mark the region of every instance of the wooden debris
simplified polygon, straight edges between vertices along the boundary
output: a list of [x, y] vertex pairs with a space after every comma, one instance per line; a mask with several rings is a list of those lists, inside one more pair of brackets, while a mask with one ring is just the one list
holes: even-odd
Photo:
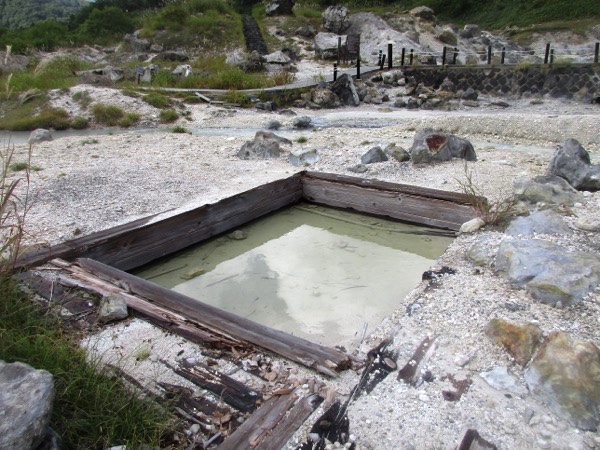
[[435, 338], [427, 337], [421, 343], [414, 353], [412, 357], [399, 372], [397, 379], [402, 381], [415, 387], [419, 382], [421, 377], [421, 368], [431, 355], [435, 349], [435, 343], [434, 345]]
[[449, 380], [455, 389], [455, 391], [447, 390], [443, 390], [442, 394], [445, 400], [450, 401], [456, 401], [460, 400], [463, 394], [468, 390], [472, 383], [472, 379], [468, 377], [463, 380], [457, 380], [452, 374], [448, 374], [441, 379], [443, 380]]
[[461, 442], [455, 450], [498, 450], [496, 446], [481, 437], [477, 431], [472, 429], [468, 429], [465, 434]]
[[250, 449], [263, 450], [280, 450], [299, 427], [320, 403], [322, 399], [315, 395], [298, 399], [297, 395], [293, 393], [285, 395], [273, 397], [267, 401], [255, 412], [229, 437], [219, 446], [217, 450], [246, 450]]
[[[298, 450], [310, 450], [325, 449], [325, 441], [336, 442], [343, 444], [348, 443], [350, 434], [349, 430], [350, 426], [347, 414], [347, 410], [351, 399], [349, 398], [343, 405], [338, 401], [334, 402], [317, 420], [312, 427], [309, 434], [319, 439], [316, 439], [310, 436], [306, 441], [298, 447]], [[351, 443], [350, 449], [355, 448], [355, 444]]]
[[174, 367], [163, 361], [163, 363], [173, 370], [177, 374], [198, 386], [209, 391], [229, 405], [243, 412], [248, 413], [254, 411], [258, 406], [262, 400], [262, 394], [225, 374], [199, 363], [190, 368]]
[[352, 392], [351, 397], [356, 398], [364, 392], [369, 393], [391, 372], [397, 369], [397, 365], [395, 361], [398, 355], [397, 352], [390, 351], [388, 348], [392, 341], [391, 339], [385, 339], [374, 348], [369, 351], [367, 355], [367, 363], [361, 375], [359, 382]]
[[198, 92], [193, 93], [199, 98], [205, 102], [210, 104], [212, 101], [211, 99]]

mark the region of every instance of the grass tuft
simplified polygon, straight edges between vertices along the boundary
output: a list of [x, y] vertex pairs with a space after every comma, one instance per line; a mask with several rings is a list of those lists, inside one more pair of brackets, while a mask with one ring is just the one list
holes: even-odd
[[97, 122], [109, 126], [114, 126], [118, 125], [119, 121], [123, 119], [125, 115], [123, 109], [115, 105], [112, 105], [100, 103], [95, 103], [97, 104], [93, 104], [91, 109], [94, 117]]
[[160, 122], [165, 123], [171, 123], [176, 121], [179, 117], [179, 115], [175, 110], [171, 109], [166, 109], [168, 110], [162, 110], [159, 115]]

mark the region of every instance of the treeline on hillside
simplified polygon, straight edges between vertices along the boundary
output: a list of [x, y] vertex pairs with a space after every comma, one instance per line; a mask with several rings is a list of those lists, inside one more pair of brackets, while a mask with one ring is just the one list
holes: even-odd
[[82, 0], [0, 0], [0, 27], [5, 28], [21, 28], [30, 26], [37, 22], [45, 20], [50, 18], [60, 20], [66, 20], [81, 10], [88, 3]]

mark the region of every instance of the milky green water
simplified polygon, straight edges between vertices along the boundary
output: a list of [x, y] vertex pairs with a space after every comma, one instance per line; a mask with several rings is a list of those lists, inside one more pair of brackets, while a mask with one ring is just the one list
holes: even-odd
[[452, 241], [451, 237], [418, 235], [430, 229], [302, 203], [238, 228], [247, 236], [239, 240], [229, 236], [223, 236], [178, 253], [139, 270], [136, 275], [196, 299], [271, 327], [326, 345], [355, 346], [387, 316], [396, 309], [402, 299], [420, 282], [422, 273], [431, 267]]

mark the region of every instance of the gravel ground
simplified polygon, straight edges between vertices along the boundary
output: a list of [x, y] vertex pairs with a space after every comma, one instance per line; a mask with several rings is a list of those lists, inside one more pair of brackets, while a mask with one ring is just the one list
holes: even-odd
[[[241, 161], [234, 154], [267, 120], [278, 119], [284, 126], [276, 133], [294, 140], [304, 135], [306, 143], [294, 142], [293, 147], [316, 148], [321, 158], [310, 170], [348, 174], [348, 167], [358, 164], [361, 155], [376, 144], [396, 143], [408, 148], [415, 131], [428, 126], [472, 140], [480, 160], [467, 164], [483, 194], [496, 201], [511, 192], [513, 179], [544, 174], [556, 146], [567, 138], [577, 138], [592, 155], [593, 162], [600, 162], [599, 107], [554, 101], [532, 104], [528, 101], [512, 102], [510, 108], [500, 109], [488, 106], [484, 98], [481, 109], [462, 107], [454, 112], [392, 111], [371, 106], [348, 109], [316, 111], [298, 110], [297, 114], [310, 116], [318, 126], [307, 130], [293, 130], [289, 116], [205, 105], [191, 106], [191, 121], [182, 122], [193, 134], [174, 134], [166, 130], [131, 130], [124, 134], [60, 137], [34, 146], [32, 163], [42, 169], [32, 174], [31, 187], [33, 202], [29, 212], [30, 244], [49, 245], [161, 211], [191, 209], [305, 169], [292, 166], [285, 157], [267, 161]], [[600, 294], [598, 290], [576, 306], [560, 310], [539, 304], [486, 269], [480, 272], [463, 257], [467, 248], [482, 235], [488, 235], [492, 246], [500, 241], [502, 233], [486, 229], [475, 235], [460, 235], [433, 268], [448, 265], [457, 271], [456, 275], [443, 277], [433, 290], [422, 282], [405, 298], [398, 298], [398, 310], [386, 318], [353, 353], [361, 357], [384, 338], [393, 337], [392, 348], [399, 352], [398, 365], [402, 368], [424, 337], [436, 337], [435, 349], [427, 365], [435, 380], [413, 388], [398, 381], [394, 372], [371, 393], [354, 401], [349, 410], [350, 432], [359, 449], [454, 449], [466, 429], [473, 428], [501, 449], [600, 449], [600, 435], [577, 430], [527, 394], [494, 390], [479, 374], [497, 366], [506, 365], [524, 387], [522, 370], [484, 336], [483, 329], [491, 318], [503, 318], [517, 322], [535, 322], [546, 333], [559, 329], [600, 345]], [[181, 348], [188, 357], [204, 358], [197, 347], [137, 320], [109, 327], [90, 338], [88, 345], [109, 360], [116, 361], [148, 384], [166, 375], [157, 362], [160, 357], [174, 362]], [[455, 191], [460, 191], [459, 181], [464, 178], [464, 162], [458, 161], [423, 167], [390, 161], [370, 166], [364, 177]], [[323, 380], [343, 401], [358, 380], [360, 374], [348, 370], [335, 380]], [[582, 216], [599, 216], [600, 194], [587, 193], [584, 202], [573, 209], [569, 224]], [[458, 402], [445, 401], [441, 392], [451, 387], [448, 374], [457, 379], [472, 378], [473, 384]], [[599, 235], [577, 231], [565, 244], [597, 252], [600, 247]], [[292, 369], [298, 380], [320, 377], [288, 362], [276, 362]], [[143, 346], [150, 346], [152, 356], [143, 362], [133, 357]], [[290, 441], [289, 448], [306, 438], [308, 424]], [[25, 158], [27, 146], [16, 144], [17, 158]], [[410, 316], [406, 312], [409, 305], [418, 305], [418, 311]], [[229, 371], [230, 363], [220, 361], [219, 369]], [[103, 98], [113, 94], [104, 90], [93, 93]], [[251, 377], [238, 373], [241, 379], [253, 384]], [[150, 117], [157, 111], [140, 111]]]

